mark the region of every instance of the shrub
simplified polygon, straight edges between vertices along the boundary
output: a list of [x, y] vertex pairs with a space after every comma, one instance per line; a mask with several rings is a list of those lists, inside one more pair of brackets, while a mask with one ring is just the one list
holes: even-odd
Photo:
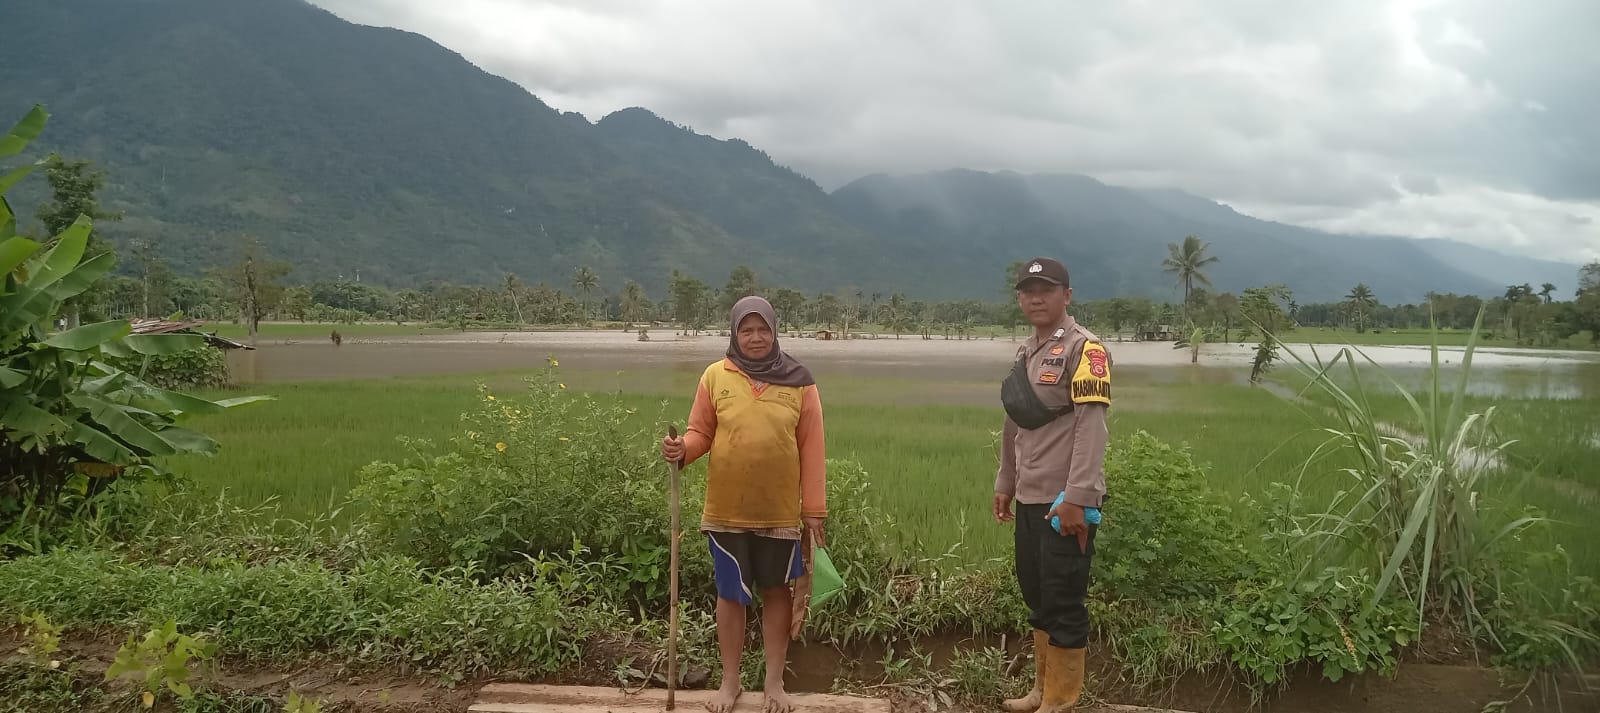
[[1244, 546], [1248, 532], [1229, 505], [1216, 499], [1208, 490], [1205, 473], [1186, 449], [1165, 444], [1143, 430], [1114, 443], [1108, 450], [1105, 467], [1108, 490], [1102, 526], [1097, 536], [1095, 587], [1110, 598], [1175, 599], [1215, 596], [1257, 567], [1252, 552]]
[[121, 370], [139, 375], [144, 381], [160, 388], [175, 389], [221, 388], [229, 384], [229, 370], [226, 355], [220, 350], [207, 345], [171, 354], [146, 357], [136, 355], [131, 357], [107, 360], [110, 364]]
[[1321, 665], [1324, 677], [1337, 683], [1345, 674], [1376, 670], [1389, 676], [1397, 664], [1398, 649], [1417, 639], [1417, 625], [1403, 603], [1383, 602], [1369, 610], [1367, 604], [1375, 588], [1372, 576], [1330, 568], [1307, 580], [1296, 583], [1274, 580], [1238, 593], [1212, 632], [1229, 659], [1245, 674], [1254, 692], [1283, 683], [1285, 669], [1304, 660]]
[[[641, 427], [630, 425], [633, 412], [614, 399], [571, 394], [557, 380], [554, 366], [528, 381], [528, 392], [522, 397], [496, 395], [481, 385], [479, 407], [461, 416], [467, 431], [444, 446], [402, 439], [415, 456], [399, 463], [376, 462], [363, 469], [352, 497], [361, 505], [372, 535], [387, 548], [415, 557], [430, 567], [480, 567], [492, 576], [506, 573], [533, 556], [585, 548], [597, 559], [616, 558], [649, 599], [663, 596], [668, 564], [667, 466], [656, 454], [651, 436]], [[695, 487], [686, 487], [684, 527], [693, 527], [700, 506]]]

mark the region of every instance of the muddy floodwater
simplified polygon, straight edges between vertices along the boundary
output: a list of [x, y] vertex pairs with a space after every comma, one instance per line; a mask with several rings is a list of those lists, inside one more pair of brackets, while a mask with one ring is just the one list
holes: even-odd
[[[669, 331], [651, 333], [651, 341], [641, 342], [631, 332], [477, 332], [447, 335], [379, 337], [346, 340], [338, 347], [325, 340], [290, 340], [261, 343], [257, 350], [231, 352], [230, 362], [235, 380], [245, 384], [540, 370], [552, 355], [566, 367], [592, 371], [697, 373], [725, 350], [728, 338], [712, 333], [685, 337]], [[833, 341], [784, 337], [783, 347], [821, 374], [954, 381], [996, 381], [1004, 376], [1018, 343], [1006, 337], [965, 340], [925, 339], [915, 336]], [[1474, 394], [1510, 398], [1600, 399], [1600, 353], [1544, 350], [1481, 349], [1474, 354]], [[1251, 346], [1205, 344], [1197, 365], [1189, 363], [1190, 353], [1161, 342], [1111, 342], [1112, 362], [1137, 383], [1184, 382], [1246, 384], [1253, 351]], [[1404, 384], [1421, 386], [1431, 356], [1426, 347], [1362, 347], [1359, 363], [1371, 359]], [[1331, 359], [1339, 346], [1289, 347], [1306, 359]], [[1441, 361], [1449, 370], [1457, 367], [1463, 354], [1460, 348], [1441, 349]], [[1292, 369], [1291, 362], [1278, 364], [1280, 370]]]

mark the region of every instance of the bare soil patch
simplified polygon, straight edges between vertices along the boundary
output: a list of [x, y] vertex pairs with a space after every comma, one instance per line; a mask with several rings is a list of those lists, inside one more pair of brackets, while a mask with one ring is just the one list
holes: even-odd
[[[1188, 676], [1158, 691], [1135, 688], [1117, 680], [1114, 663], [1091, 648], [1091, 690], [1097, 700], [1118, 702], [1085, 711], [1171, 710], [1198, 713], [1373, 713], [1404, 710], [1408, 713], [1454, 713], [1479, 710], [1496, 701], [1510, 701], [1507, 711], [1600, 711], [1600, 681], [1575, 677], [1503, 680], [1495, 670], [1470, 665], [1405, 663], [1393, 678], [1365, 674], [1331, 684], [1312, 668], [1295, 671], [1284, 693], [1270, 697], [1253, 709], [1249, 690], [1220, 676]], [[613, 656], [640, 654], [624, 642], [612, 642], [603, 652], [597, 648], [594, 666], [553, 677], [467, 681], [452, 687], [424, 677], [392, 671], [354, 672], [330, 662], [312, 662], [286, 671], [225, 659], [200, 672], [201, 685], [214, 692], [260, 696], [282, 701], [291, 690], [324, 703], [324, 710], [363, 713], [461, 713], [479, 701], [506, 701], [504, 685], [484, 690], [485, 685], [508, 683], [553, 684], [618, 688], [608, 669]], [[866, 644], [845, 649], [805, 644], [791, 649], [791, 690], [797, 693], [828, 693], [841, 677], [871, 686], [882, 681], [883, 645]], [[59, 659], [84, 682], [99, 683], [124, 639], [115, 636], [75, 634], [63, 637]], [[920, 642], [920, 649], [931, 653], [936, 667], [945, 664], [957, 647], [1000, 645], [1000, 640], [948, 637]], [[924, 703], [887, 686], [876, 689], [896, 713], [924, 710]], [[0, 648], [10, 660], [23, 643], [18, 628], [0, 630]], [[1011, 653], [1023, 654], [1021, 642], [1007, 641]], [[112, 685], [111, 691], [130, 691], [126, 684]], [[1448, 651], [1448, 642], [1436, 642]]]

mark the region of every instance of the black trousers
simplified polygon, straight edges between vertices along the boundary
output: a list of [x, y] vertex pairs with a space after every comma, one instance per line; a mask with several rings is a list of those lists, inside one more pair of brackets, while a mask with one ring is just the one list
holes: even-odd
[[1052, 646], [1071, 649], [1087, 647], [1090, 621], [1085, 601], [1090, 582], [1090, 568], [1095, 546], [1096, 525], [1090, 525], [1087, 551], [1080, 550], [1076, 536], [1063, 536], [1051, 528], [1046, 516], [1051, 508], [1048, 504], [1033, 505], [1017, 504], [1016, 509], [1015, 534], [1016, 574], [1023, 598], [1030, 610], [1030, 623], [1034, 629], [1048, 632]]

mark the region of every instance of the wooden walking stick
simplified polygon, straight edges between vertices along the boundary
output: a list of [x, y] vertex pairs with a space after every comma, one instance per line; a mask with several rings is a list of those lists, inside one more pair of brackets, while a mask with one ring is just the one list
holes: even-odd
[[[669, 712], [674, 709], [677, 683], [677, 638], [679, 618], [678, 592], [680, 508], [680, 459], [671, 463], [670, 505], [671, 525], [669, 579], [669, 629], [668, 652], [668, 686], [666, 708]], [[669, 425], [669, 438], [678, 439], [678, 433], [675, 426]]]

